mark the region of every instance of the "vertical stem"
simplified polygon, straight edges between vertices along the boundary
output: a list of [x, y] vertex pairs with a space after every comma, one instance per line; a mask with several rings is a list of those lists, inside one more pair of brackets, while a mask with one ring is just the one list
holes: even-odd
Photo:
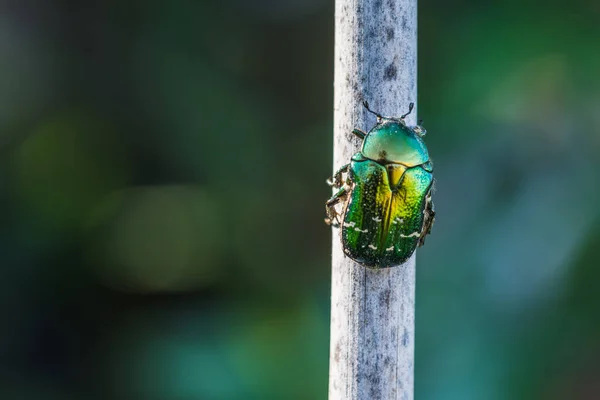
[[[401, 266], [379, 270], [369, 269], [355, 263], [343, 255], [338, 229], [333, 229], [331, 330], [329, 400], [372, 399], [413, 399], [414, 354], [415, 255]], [[334, 170], [349, 161], [351, 156], [359, 150], [360, 141], [350, 134], [354, 127], [368, 131], [374, 124], [374, 117], [362, 109], [361, 100], [367, 100], [373, 109], [386, 116], [399, 116], [407, 112], [409, 103], [416, 102], [417, 0], [336, 0], [335, 19], [334, 156]], [[407, 119], [408, 124], [415, 124], [416, 109]]]

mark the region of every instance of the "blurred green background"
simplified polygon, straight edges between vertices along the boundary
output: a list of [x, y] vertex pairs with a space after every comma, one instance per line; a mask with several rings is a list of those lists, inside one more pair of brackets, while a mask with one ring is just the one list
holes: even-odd
[[[332, 0], [116, 1], [4, 1], [0, 6], [0, 399], [131, 399], [136, 400], [325, 399], [327, 395], [330, 270], [330, 230], [323, 222], [324, 202], [331, 192], [324, 182], [332, 171], [333, 7]], [[600, 184], [600, 4], [596, 0], [548, 1], [431, 1], [419, 2], [419, 115], [428, 131], [427, 142], [436, 166], [438, 220], [418, 259], [416, 370], [417, 399], [600, 399]]]

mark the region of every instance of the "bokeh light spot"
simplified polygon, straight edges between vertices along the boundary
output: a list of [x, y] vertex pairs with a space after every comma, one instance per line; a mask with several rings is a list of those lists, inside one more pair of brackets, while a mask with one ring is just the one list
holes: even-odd
[[92, 214], [89, 228], [94, 235], [89, 253], [98, 274], [108, 286], [128, 291], [157, 292], [188, 290], [214, 282], [221, 269], [222, 218], [218, 201], [202, 189], [192, 186], [156, 186], [133, 188], [113, 194], [98, 205], [98, 212]]
[[130, 175], [130, 170], [122, 143], [119, 141], [114, 128], [105, 121], [78, 113], [70, 113], [42, 123], [21, 145], [15, 153], [14, 164], [14, 180], [22, 207], [45, 223], [59, 228], [79, 226], [82, 218], [99, 198], [111, 191], [124, 186]]

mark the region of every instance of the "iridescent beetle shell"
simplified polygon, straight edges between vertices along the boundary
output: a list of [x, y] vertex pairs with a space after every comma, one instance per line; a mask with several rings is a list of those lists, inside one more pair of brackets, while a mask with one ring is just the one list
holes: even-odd
[[377, 123], [367, 134], [357, 129], [352, 132], [363, 139], [362, 149], [351, 158], [350, 163], [340, 168], [328, 183], [339, 191], [326, 202], [327, 222], [340, 228], [344, 253], [353, 260], [368, 267], [383, 268], [395, 266], [403, 263], [412, 255], [418, 245], [422, 245], [433, 224], [435, 213], [431, 196], [434, 180], [432, 167], [427, 148], [422, 138], [426, 133], [421, 126], [408, 127], [403, 119], [413, 110], [412, 102], [408, 113], [399, 118], [385, 118], [370, 110], [366, 101], [364, 106], [377, 116]]

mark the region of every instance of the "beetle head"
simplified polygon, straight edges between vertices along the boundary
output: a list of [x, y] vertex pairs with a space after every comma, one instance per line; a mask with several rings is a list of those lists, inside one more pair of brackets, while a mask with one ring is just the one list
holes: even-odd
[[368, 102], [367, 101], [363, 101], [363, 105], [367, 110], [367, 111], [371, 113], [377, 117], [377, 124], [380, 124], [386, 121], [393, 121], [398, 122], [404, 125], [406, 125], [405, 120], [406, 117], [411, 114], [411, 113], [414, 108], [414, 104], [412, 101], [409, 105], [409, 109], [408, 112], [404, 114], [399, 118], [389, 117], [385, 117], [380, 114], [380, 113], [373, 111], [370, 107]]
[[[407, 113], [403, 114], [400, 118], [386, 117], [382, 116], [381, 114], [371, 110], [367, 101], [363, 101], [363, 105], [367, 110], [367, 111], [371, 113], [377, 117], [377, 125], [381, 124], [387, 121], [392, 121], [397, 122], [407, 127], [405, 119], [408, 115], [410, 115], [414, 108], [414, 104], [412, 101], [409, 105], [409, 109]], [[422, 120], [420, 120], [417, 125], [411, 128], [418, 136], [422, 137], [426, 135], [426, 130], [422, 126]]]

